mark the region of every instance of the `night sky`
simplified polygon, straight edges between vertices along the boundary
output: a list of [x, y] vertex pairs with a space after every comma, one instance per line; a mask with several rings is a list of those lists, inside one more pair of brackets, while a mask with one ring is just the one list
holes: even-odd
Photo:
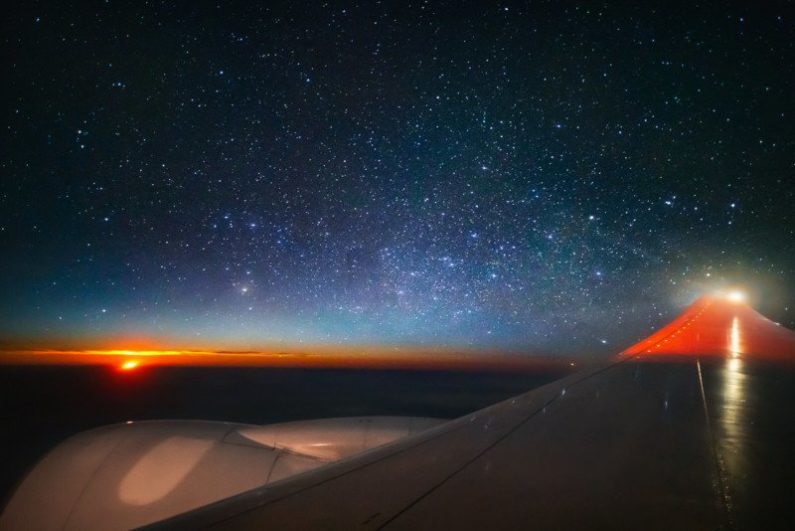
[[759, 6], [762, 2], [662, 5], [543, 2], [362, 2], [349, 4], [252, 2], [106, 2], [27, 2], [3, 14], [3, 120], [0, 195], [0, 334], [4, 345], [146, 339], [154, 343], [234, 349], [273, 344], [417, 345], [605, 355], [616, 352], [666, 322], [697, 296], [728, 284], [743, 284], [767, 316], [795, 326], [795, 18], [792, 7]]

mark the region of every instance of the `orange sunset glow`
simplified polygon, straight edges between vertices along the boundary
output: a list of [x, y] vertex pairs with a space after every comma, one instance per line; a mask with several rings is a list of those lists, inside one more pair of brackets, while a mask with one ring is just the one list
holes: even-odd
[[368, 347], [334, 348], [326, 345], [300, 350], [227, 351], [205, 350], [150, 349], [19, 349], [0, 351], [0, 364], [47, 365], [101, 365], [117, 367], [120, 371], [131, 371], [146, 367], [181, 366], [215, 367], [314, 368], [399, 369], [434, 370], [478, 370], [517, 371], [559, 367], [574, 368], [582, 364], [580, 360], [574, 361], [567, 358], [556, 358], [489, 351], [469, 350]]
[[139, 362], [136, 360], [127, 360], [129, 361], [125, 361], [120, 365], [120, 369], [124, 371], [130, 371], [135, 369], [139, 366]]

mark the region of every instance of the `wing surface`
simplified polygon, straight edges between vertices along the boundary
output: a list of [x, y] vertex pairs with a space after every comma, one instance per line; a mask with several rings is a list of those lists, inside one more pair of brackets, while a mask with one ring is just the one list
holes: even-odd
[[771, 322], [747, 306], [718, 296], [699, 299], [669, 326], [623, 352], [615, 361], [580, 373], [390, 445], [306, 473], [287, 481], [256, 489], [156, 524], [152, 528], [190, 529], [614, 529], [794, 529], [791, 482], [795, 475], [795, 333]]

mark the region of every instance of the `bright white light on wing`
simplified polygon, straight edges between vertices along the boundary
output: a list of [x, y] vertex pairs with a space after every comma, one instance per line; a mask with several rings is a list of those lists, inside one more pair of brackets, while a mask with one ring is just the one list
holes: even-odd
[[726, 297], [729, 301], [737, 303], [744, 302], [745, 300], [745, 294], [738, 290], [734, 290], [727, 292]]

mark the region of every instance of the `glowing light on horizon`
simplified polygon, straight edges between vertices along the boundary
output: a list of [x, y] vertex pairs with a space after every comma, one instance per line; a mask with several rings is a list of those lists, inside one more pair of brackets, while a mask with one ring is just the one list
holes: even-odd
[[130, 371], [135, 369], [139, 367], [140, 363], [139, 361], [135, 360], [129, 360], [124, 362], [120, 365], [120, 369], [124, 371]]
[[413, 368], [455, 370], [534, 370], [545, 366], [570, 368], [580, 364], [568, 359], [527, 355], [508, 352], [485, 352], [437, 348], [419, 349], [411, 348], [403, 349], [380, 347], [365, 348], [361, 347], [318, 346], [317, 348], [293, 350], [247, 351], [152, 350], [111, 349], [107, 350], [36, 350], [0, 352], [0, 364], [83, 365], [105, 365], [121, 373], [134, 371], [145, 367], [149, 369], [167, 366], [297, 367], [376, 368]]

